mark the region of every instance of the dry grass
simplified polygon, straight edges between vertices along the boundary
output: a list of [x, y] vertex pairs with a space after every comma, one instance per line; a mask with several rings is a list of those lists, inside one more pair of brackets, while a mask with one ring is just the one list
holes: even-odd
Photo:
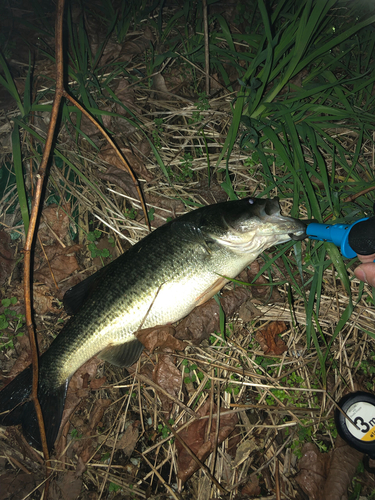
[[[228, 439], [219, 445], [206, 461], [206, 468], [194, 474], [181, 496], [205, 500], [222, 494], [213, 477], [225, 488], [229, 498], [234, 498], [248, 480], [262, 474], [263, 488], [275, 495], [276, 484], [283, 484], [284, 498], [294, 498], [298, 451], [305, 440], [312, 440], [323, 450], [334, 445], [332, 416], [336, 401], [346, 392], [364, 388], [373, 389], [372, 373], [366, 377], [362, 362], [372, 362], [375, 351], [375, 310], [368, 300], [372, 293], [370, 287], [360, 285], [349, 268], [354, 312], [333, 342], [327, 360], [327, 387], [321, 385], [319, 359], [314, 346], [306, 346], [306, 312], [304, 299], [295, 294], [293, 304], [288, 303], [288, 283], [278, 287], [283, 302], [271, 304], [256, 303], [261, 316], [245, 324], [237, 315], [226, 320], [232, 326], [226, 340], [213, 334], [211, 342], [198, 347], [191, 346], [177, 356], [176, 364], [181, 373], [180, 402], [170, 398], [174, 404], [170, 414], [174, 429], [186, 428], [194, 421], [196, 412], [206, 401], [210, 401], [209, 427], [219, 408], [222, 416], [227, 412], [236, 412], [239, 420], [236, 431], [240, 439], [233, 457], [228, 452]], [[228, 92], [208, 101], [209, 109], [200, 111], [197, 120], [197, 96], [179, 97], [171, 91], [169, 95], [137, 86], [134, 101], [141, 111], [137, 116], [143, 132], [134, 129], [131, 135], [125, 132], [117, 137], [127, 145], [131, 144], [135, 153], [145, 134], [159, 141], [157, 150], [171, 177], [170, 184], [151, 153], [140, 158], [153, 179], [138, 178], [147, 200], [152, 195], [148, 208], [158, 209], [155, 216], [159, 224], [192, 208], [194, 204], [214, 203], [224, 193], [217, 187], [225, 178], [226, 162], [216, 165], [232, 119], [230, 104], [233, 96]], [[91, 403], [96, 398], [109, 397], [114, 400], [104, 435], [108, 438], [88, 461], [85, 482], [105, 496], [108, 483], [116, 484], [134, 498], [148, 498], [149, 492], [160, 497], [167, 491], [170, 498], [180, 498], [181, 484], [177, 480], [176, 442], [169, 430], [164, 438], [159, 427], [165, 417], [158, 394], [153, 386], [137, 374], [123, 385], [114, 383], [91, 395]], [[80, 226], [78, 232], [79, 243], [86, 243], [85, 235], [96, 226], [113, 236], [119, 252], [123, 251], [126, 239], [133, 245], [147, 234], [147, 228], [137, 200], [118, 186], [102, 180], [98, 174], [109, 166], [80, 138], [79, 148], [68, 136], [61, 133], [59, 148], [79, 170], [83, 176], [96, 186], [97, 192], [68, 173], [69, 167], [52, 166], [46, 195], [57, 194], [61, 200], [71, 197], [71, 212]], [[236, 143], [228, 162], [233, 190], [242, 197], [268, 191], [268, 196], [278, 196], [278, 186], [269, 191], [261, 163], [245, 164], [249, 157]], [[319, 325], [328, 345], [339, 320], [349, 303], [348, 295], [331, 266], [324, 273], [323, 293], [320, 297]], [[281, 356], [266, 356], [255, 340], [255, 333], [274, 320], [287, 322], [288, 329], [282, 336], [289, 349]], [[131, 461], [124, 465], [116, 450], [116, 443], [129, 423], [139, 419], [139, 439]], [[348, 153], [356, 149], [358, 133], [348, 128], [328, 131]], [[11, 234], [22, 231], [17, 210], [14, 214], [0, 217], [2, 228]], [[4, 145], [9, 140], [11, 113], [3, 113], [0, 117], [0, 138]], [[364, 142], [358, 162], [374, 166], [374, 145]], [[9, 187], [0, 202], [0, 212], [4, 214], [17, 198], [14, 186]], [[75, 458], [62, 458], [54, 463], [57, 470], [75, 470]], [[183, 359], [195, 367], [196, 382], [185, 383]], [[25, 132], [22, 145], [25, 158], [34, 154]], [[190, 175], [184, 175], [181, 161], [187, 154], [191, 155]], [[294, 198], [291, 191], [290, 196], [282, 200], [282, 211], [289, 213]], [[1, 159], [2, 169], [10, 160], [10, 149], [4, 146]], [[139, 213], [133, 220], [124, 214], [131, 206]], [[171, 201], [189, 202], [174, 211]], [[270, 169], [276, 177], [281, 167], [274, 162]], [[110, 453], [106, 462], [98, 461], [98, 454]], [[163, 118], [162, 129], [157, 133], [156, 118]], [[306, 279], [315, 270], [307, 265], [304, 269]], [[208, 158], [212, 187], [208, 190]], [[306, 217], [306, 208], [300, 205], [300, 217]], [[119, 387], [128, 392], [118, 400]], [[338, 168], [335, 176], [346, 176]], [[118, 120], [119, 131], [125, 122]], [[328, 168], [332, 160], [326, 156]], [[304, 152], [309, 159], [308, 148]]]

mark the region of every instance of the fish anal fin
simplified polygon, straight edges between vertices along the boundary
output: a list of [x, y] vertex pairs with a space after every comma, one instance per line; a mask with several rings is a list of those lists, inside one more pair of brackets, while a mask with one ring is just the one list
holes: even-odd
[[195, 302], [196, 306], [202, 305], [204, 303], [214, 296], [217, 292], [219, 292], [228, 281], [225, 277], [220, 277], [206, 290], [201, 295], [197, 297]]
[[113, 346], [113, 345], [106, 347], [98, 356], [99, 358], [104, 360], [116, 366], [123, 367], [128, 367], [135, 363], [139, 358], [144, 347], [142, 343], [138, 339], [134, 338], [122, 344], [117, 345]]

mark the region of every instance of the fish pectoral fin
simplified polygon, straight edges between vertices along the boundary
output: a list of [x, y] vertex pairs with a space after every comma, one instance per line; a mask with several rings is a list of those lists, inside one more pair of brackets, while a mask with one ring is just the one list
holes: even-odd
[[195, 302], [196, 306], [198, 306], [204, 303], [214, 296], [217, 292], [219, 292], [228, 281], [228, 280], [223, 277], [219, 277], [208, 289], [199, 296], [196, 298]]
[[122, 344], [115, 345], [111, 345], [107, 347], [98, 354], [98, 357], [116, 366], [123, 367], [128, 367], [135, 363], [139, 358], [144, 347], [140, 341], [134, 337], [134, 338]]

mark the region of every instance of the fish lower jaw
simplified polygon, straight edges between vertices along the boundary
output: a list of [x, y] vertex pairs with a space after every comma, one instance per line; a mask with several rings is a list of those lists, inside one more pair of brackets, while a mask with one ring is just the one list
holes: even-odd
[[288, 234], [289, 238], [295, 241], [300, 241], [306, 238], [306, 230], [300, 230], [302, 231], [298, 231], [292, 232]]

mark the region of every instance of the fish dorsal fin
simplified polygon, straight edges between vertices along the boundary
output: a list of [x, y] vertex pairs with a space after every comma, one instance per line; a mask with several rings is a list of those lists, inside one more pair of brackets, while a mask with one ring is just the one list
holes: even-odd
[[79, 283], [67, 290], [63, 298], [63, 302], [66, 313], [70, 315], [75, 315], [81, 308], [95, 288], [106, 271], [105, 266]]
[[144, 346], [139, 340], [134, 337], [134, 338], [122, 344], [117, 345], [113, 346], [109, 346], [102, 351], [98, 355], [99, 358], [109, 362], [114, 365], [121, 367], [128, 367], [135, 363], [138, 359], [144, 347]]

